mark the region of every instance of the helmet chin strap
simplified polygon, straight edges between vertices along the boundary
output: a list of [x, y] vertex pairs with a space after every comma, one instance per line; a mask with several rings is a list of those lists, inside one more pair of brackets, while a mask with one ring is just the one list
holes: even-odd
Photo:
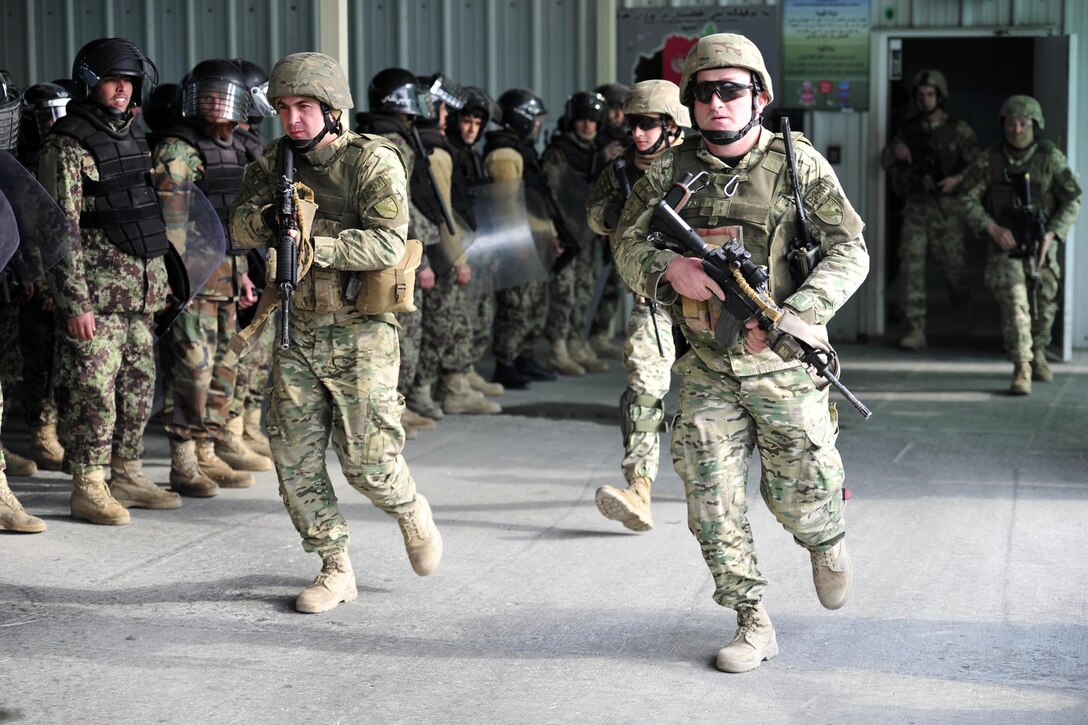
[[642, 151], [635, 148], [636, 153], [642, 156], [652, 156], [658, 153], [664, 143], [664, 148], [670, 148], [673, 140], [677, 139], [681, 132], [679, 126], [673, 133], [668, 130], [669, 117], [665, 115], [660, 115], [662, 133], [654, 144], [646, 150]]
[[331, 108], [322, 101], [321, 106], [323, 113], [324, 127], [317, 136], [307, 141], [295, 140], [291, 142], [297, 151], [304, 154], [312, 151], [329, 132], [339, 135], [343, 133], [341, 121], [333, 117], [331, 113]]

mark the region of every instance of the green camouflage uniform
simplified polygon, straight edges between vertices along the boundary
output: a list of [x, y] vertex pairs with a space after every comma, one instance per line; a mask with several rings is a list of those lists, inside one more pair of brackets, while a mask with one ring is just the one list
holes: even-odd
[[[82, 475], [109, 465], [111, 452], [124, 459], [139, 459], [143, 452], [143, 435], [151, 410], [155, 377], [152, 316], [166, 305], [167, 284], [163, 258], [146, 259], [125, 253], [109, 241], [103, 229], [81, 229], [80, 246], [50, 271], [50, 286], [54, 294], [58, 319], [56, 400], [60, 412], [58, 435], [65, 450], [65, 467], [71, 474]], [[89, 210], [92, 197], [84, 195], [84, 179], [99, 180], [94, 158], [72, 137], [51, 133], [44, 141], [39, 160], [38, 179], [72, 222], [78, 226], [81, 212]], [[97, 330], [92, 340], [82, 340], [67, 332], [68, 319], [93, 311]], [[130, 116], [128, 122], [110, 121], [112, 128], [122, 131], [135, 121]]]
[[[961, 194], [942, 194], [936, 184], [946, 177], [962, 173], [978, 154], [978, 144], [974, 133], [966, 123], [956, 118], [947, 117], [937, 124], [919, 118], [911, 119], [901, 133], [884, 149], [881, 160], [884, 168], [897, 176], [892, 182], [905, 196], [902, 227], [899, 242], [899, 271], [904, 315], [910, 329], [924, 330], [926, 317], [926, 284], [925, 265], [927, 250], [931, 252], [941, 267], [954, 308], [963, 309], [970, 304], [967, 271], [966, 232]], [[914, 168], [896, 160], [893, 149], [895, 141], [901, 141], [910, 148]]]
[[[189, 305], [178, 317], [168, 333], [172, 359], [171, 375], [167, 381], [163, 416], [167, 433], [174, 440], [217, 438], [226, 423], [233, 401], [238, 370], [238, 356], [229, 349], [230, 340], [237, 328], [236, 304], [241, 286], [241, 277], [246, 271], [245, 257], [227, 254]], [[154, 175], [161, 190], [186, 182], [194, 183], [204, 178], [204, 165], [199, 150], [181, 138], [167, 135], [154, 150]], [[168, 236], [184, 235], [184, 229], [173, 228], [167, 215]]]
[[[343, 294], [352, 272], [390, 268], [404, 255], [408, 224], [407, 178], [403, 156], [385, 139], [346, 132], [330, 144], [296, 156], [297, 180], [313, 188], [319, 209], [313, 231], [314, 263], [294, 294], [291, 316], [291, 348], [275, 350], [267, 431], [280, 482], [280, 493], [307, 550], [327, 556], [347, 551], [348, 527], [340, 512], [324, 459], [330, 436], [347, 481], [382, 510], [396, 516], [413, 508], [417, 489], [402, 454], [404, 431], [400, 422], [405, 403], [397, 388], [400, 350], [396, 322], [392, 315], [363, 316]], [[261, 219], [261, 209], [272, 203], [280, 142], [273, 142], [258, 161], [249, 166], [231, 216], [231, 233], [239, 246], [254, 247], [273, 243], [273, 235]], [[340, 198], [330, 196], [329, 189], [346, 191]]]
[[1014, 259], [991, 242], [988, 246], [985, 281], [999, 305], [1004, 345], [1010, 362], [1031, 362], [1036, 354], [1042, 354], [1051, 341], [1052, 328], [1058, 307], [1061, 275], [1058, 248], [1065, 241], [1080, 207], [1081, 188], [1063, 153], [1051, 142], [1044, 140], [1018, 151], [1000, 142], [979, 156], [964, 175], [967, 223], [990, 240], [984, 230], [991, 221], [1017, 232], [1019, 213], [1014, 187], [1006, 179], [1006, 173], [1030, 172], [1033, 202], [1046, 216], [1046, 229], [1056, 234], [1040, 270], [1040, 283], [1038, 291], [1038, 319], [1032, 319], [1024, 259]]
[[[723, 311], [717, 299], [701, 303], [681, 298], [660, 277], [678, 252], [657, 248], [647, 240], [653, 207], [680, 176], [689, 171], [708, 170], [711, 183], [694, 194], [680, 214], [697, 230], [737, 225], [754, 262], [768, 267], [771, 296], [811, 324], [824, 325], [866, 278], [869, 258], [861, 234], [864, 225], [845, 197], [830, 165], [797, 134], [796, 148], [800, 181], [814, 237], [820, 242], [825, 257], [800, 289], [793, 289], [785, 256], [788, 240], [799, 233], [780, 137], [763, 129], [756, 145], [732, 168], [711, 154], [697, 137], [657, 159], [635, 187], [617, 229], [616, 264], [623, 279], [639, 294], [665, 302], [693, 348], [672, 369], [682, 377], [679, 413], [672, 443], [673, 464], [685, 482], [690, 524], [715, 581], [714, 601], [731, 609], [759, 604], [767, 581], [757, 569], [755, 548], [747, 518], [746, 483], [750, 458], [758, 445], [762, 462], [761, 495], [775, 517], [803, 547], [823, 553], [845, 534], [842, 492], [844, 473], [836, 447], [837, 417], [826, 388], [819, 391], [799, 362], [784, 362], [771, 351], [745, 353], [743, 336], [729, 349], [714, 338], [714, 323]], [[710, 236], [707, 243], [725, 241]]]
[[[664, 428], [664, 398], [671, 386], [671, 366], [675, 358], [675, 348], [672, 332], [672, 323], [665, 308], [659, 305], [650, 306], [645, 296], [635, 295], [633, 308], [628, 320], [624, 350], [624, 363], [627, 373], [627, 388], [620, 400], [621, 415], [625, 421], [624, 454], [621, 467], [628, 485], [641, 478], [654, 482], [658, 473], [660, 453], [660, 433]], [[616, 219], [625, 202], [624, 192], [617, 174], [615, 163], [610, 162], [594, 185], [586, 205], [590, 228], [596, 233], [608, 236], [614, 249]], [[626, 162], [626, 174], [630, 183], [636, 183], [643, 173], [635, 167], [635, 151], [633, 145], [621, 154]]]

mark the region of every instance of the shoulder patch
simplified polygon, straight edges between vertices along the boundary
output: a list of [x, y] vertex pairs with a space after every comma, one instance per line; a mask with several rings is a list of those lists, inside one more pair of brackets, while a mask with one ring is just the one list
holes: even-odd
[[836, 227], [842, 224], [844, 219], [844, 208], [837, 191], [832, 183], [826, 179], [820, 179], [808, 192], [803, 203], [825, 224]]

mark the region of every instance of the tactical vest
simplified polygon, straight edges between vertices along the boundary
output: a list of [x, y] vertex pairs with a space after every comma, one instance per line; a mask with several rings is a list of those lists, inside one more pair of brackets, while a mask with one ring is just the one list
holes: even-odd
[[526, 189], [536, 190], [540, 194], [545, 197], [550, 193], [535, 145], [511, 132], [507, 131], [496, 131], [487, 133], [484, 154], [485, 159], [492, 152], [501, 148], [510, 148], [518, 152], [523, 161], [522, 181]]
[[261, 156], [263, 152], [263, 145], [258, 135], [251, 130], [236, 128], [234, 132], [234, 137], [240, 140], [245, 149], [246, 163], [251, 163]]
[[473, 186], [491, 182], [483, 165], [483, 157], [472, 147], [459, 142], [455, 139], [451, 139], [450, 143], [458, 152], [455, 160], [460, 169], [461, 176], [469, 186]]
[[[949, 116], [939, 127], [927, 128], [919, 117], [908, 122], [903, 131], [903, 140], [910, 150], [913, 164], [928, 173], [934, 182], [938, 182], [945, 178], [962, 170], [966, 165], [962, 150], [954, 142], [959, 121]], [[910, 193], [923, 190], [921, 179], [912, 179]]]
[[556, 135], [551, 140], [550, 145], [561, 153], [570, 167], [591, 185], [599, 175], [600, 171], [598, 167], [598, 151], [594, 145], [583, 146], [566, 134]]
[[[987, 187], [984, 198], [984, 206], [996, 223], [1008, 229], [1017, 230], [1023, 223], [1021, 204], [1014, 184], [1006, 175], [1010, 170], [1009, 161], [1005, 153], [1003, 144], [998, 144], [988, 149], [989, 175]], [[1031, 176], [1030, 186], [1033, 204], [1037, 210], [1042, 210], [1049, 217], [1057, 205], [1048, 179], [1043, 178], [1043, 163], [1054, 147], [1052, 142], [1044, 140], [1038, 142], [1037, 146], [1029, 159], [1023, 164], [1012, 169], [1016, 173], [1028, 172]]]
[[[224, 230], [228, 229], [231, 207], [241, 187], [246, 165], [250, 160], [245, 147], [237, 132], [233, 134], [230, 145], [224, 146], [191, 125], [181, 124], [170, 129], [164, 136], [180, 138], [199, 151], [204, 167], [203, 177], [194, 183], [205, 195], [216, 211]], [[231, 239], [229, 235], [227, 253], [233, 255], [245, 255], [248, 250], [231, 244]]]
[[151, 175], [152, 160], [142, 127], [132, 119], [122, 131], [116, 131], [83, 104], [74, 102], [68, 105], [68, 112], [53, 125], [50, 132], [75, 138], [93, 156], [99, 175], [97, 181], [84, 176], [82, 187], [84, 198], [79, 224], [81, 228], [102, 230], [110, 242], [126, 253], [146, 259], [158, 257], [166, 253], [168, 245], [162, 213]]
[[[400, 153], [392, 143], [382, 137], [351, 133], [348, 137], [346, 146], [329, 166], [316, 168], [306, 162], [304, 157], [298, 159], [296, 179], [312, 188], [318, 208], [315, 219], [313, 235], [336, 237], [343, 228], [361, 228], [361, 220], [355, 208], [350, 205], [358, 167], [363, 163], [368, 152], [380, 146], [384, 146], [394, 150], [399, 157]], [[326, 313], [334, 312], [354, 301], [348, 298], [350, 284], [356, 273], [329, 268], [322, 268], [315, 264], [301, 280], [293, 298], [293, 303], [298, 309]]]

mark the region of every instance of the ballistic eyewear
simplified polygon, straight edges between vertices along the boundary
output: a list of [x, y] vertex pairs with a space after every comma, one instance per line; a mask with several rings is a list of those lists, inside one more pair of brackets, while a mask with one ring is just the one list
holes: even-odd
[[730, 81], [704, 81], [696, 83], [693, 87], [693, 92], [696, 100], [702, 103], [710, 103], [713, 95], [717, 95], [723, 102], [729, 102], [743, 96], [746, 90], [755, 88], [754, 84], [740, 84]]

